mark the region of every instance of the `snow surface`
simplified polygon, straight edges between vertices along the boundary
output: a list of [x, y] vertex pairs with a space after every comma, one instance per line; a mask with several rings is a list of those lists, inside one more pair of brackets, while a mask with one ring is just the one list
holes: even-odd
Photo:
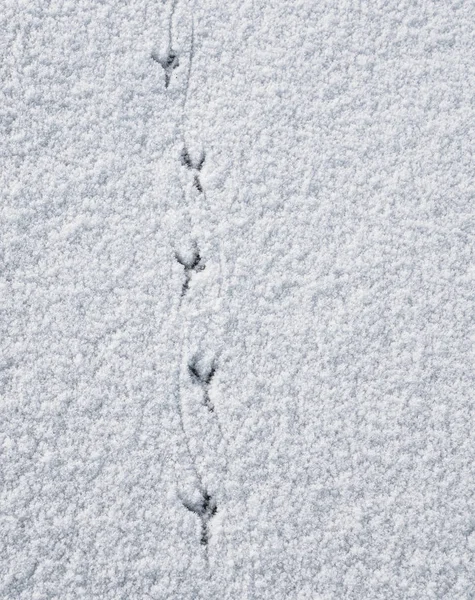
[[220, 0], [0, 0], [0, 260], [0, 598], [7, 600], [284, 599], [307, 600], [474, 599], [475, 595], [474, 276], [475, 4], [470, 0], [285, 0], [228, 2]]

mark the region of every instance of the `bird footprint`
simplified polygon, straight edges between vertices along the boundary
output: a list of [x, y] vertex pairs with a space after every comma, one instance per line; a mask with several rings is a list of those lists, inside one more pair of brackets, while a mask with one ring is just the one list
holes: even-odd
[[186, 509], [195, 514], [201, 519], [201, 544], [207, 546], [209, 539], [209, 523], [212, 518], [217, 512], [217, 507], [215, 499], [206, 491], [203, 491], [199, 500], [193, 503], [182, 500], [183, 505]]
[[179, 61], [178, 56], [176, 52], [170, 48], [165, 56], [160, 56], [154, 52], [151, 56], [153, 60], [161, 65], [165, 72], [165, 88], [168, 88], [173, 70], [179, 66]]
[[195, 247], [190, 259], [188, 259], [180, 253], [178, 252], [175, 253], [176, 260], [184, 267], [185, 275], [185, 280], [182, 287], [182, 298], [188, 290], [191, 278], [193, 273], [199, 272], [205, 269], [205, 266], [202, 261], [199, 251], [197, 247]]
[[181, 164], [192, 170], [201, 171], [205, 161], [206, 156], [204, 152], [201, 152], [199, 160], [195, 162], [191, 159], [189, 152], [185, 146], [181, 153]]
[[194, 162], [191, 157], [186, 147], [184, 147], [181, 153], [181, 164], [191, 170], [195, 171], [193, 182], [193, 186], [201, 193], [203, 192], [203, 188], [200, 181], [198, 173], [201, 171], [205, 161], [206, 156], [204, 152], [201, 153], [198, 161]]
[[210, 363], [205, 363], [199, 360], [197, 356], [194, 356], [188, 364], [188, 370], [193, 383], [201, 386], [203, 393], [204, 404], [205, 404], [210, 412], [214, 412], [214, 406], [211, 401], [209, 394], [209, 387], [216, 372], [216, 361], [214, 360]]

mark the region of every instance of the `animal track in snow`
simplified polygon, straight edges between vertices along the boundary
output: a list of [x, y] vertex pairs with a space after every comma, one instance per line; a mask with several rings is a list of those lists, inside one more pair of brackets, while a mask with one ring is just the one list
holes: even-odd
[[153, 60], [161, 65], [165, 72], [165, 88], [168, 88], [171, 78], [173, 70], [179, 66], [179, 61], [177, 53], [172, 49], [170, 48], [165, 56], [160, 57], [157, 53], [153, 52], [151, 56]]
[[182, 149], [181, 156], [181, 164], [184, 166], [188, 167], [189, 169], [193, 169], [193, 164], [190, 156], [186, 148], [186, 147]]
[[[182, 371], [180, 367], [178, 371], [177, 392], [177, 409], [179, 413], [181, 428], [190, 460], [195, 473], [199, 492], [199, 497], [198, 501], [189, 502], [181, 499], [183, 506], [199, 518], [201, 525], [201, 531], [200, 542], [204, 549], [206, 563], [209, 569], [208, 545], [210, 537], [210, 521], [217, 511], [217, 505], [215, 499], [208, 493], [203, 485], [201, 476], [197, 467], [195, 457], [191, 450], [190, 444], [183, 417], [183, 410], [180, 383]], [[200, 180], [200, 176], [206, 157], [205, 152], [201, 151], [199, 155], [189, 151], [186, 141], [186, 128], [187, 118], [186, 109], [190, 86], [195, 48], [194, 39], [194, 15], [191, 13], [191, 34], [188, 67], [181, 109], [181, 137], [183, 145], [180, 156], [181, 165], [190, 171], [188, 182], [192, 180], [194, 188], [207, 200], [206, 195]], [[216, 371], [216, 357], [211, 360], [207, 357], [196, 353], [189, 361], [187, 365], [188, 374], [193, 384], [199, 386], [202, 395], [203, 403], [210, 413], [214, 413], [214, 408], [209, 395], [209, 389]], [[175, 257], [177, 261], [184, 269], [184, 279], [179, 307], [182, 299], [188, 291], [193, 274], [206, 269], [198, 248], [195, 242], [194, 247], [175, 251]], [[172, 34], [173, 16], [178, 0], [171, 0], [171, 6], [168, 33], [168, 55], [161, 57], [151, 56], [161, 65], [165, 72], [165, 87], [168, 87], [174, 69], [179, 65], [178, 56], [172, 49]], [[212, 420], [216, 422], [222, 441], [226, 441], [216, 412]], [[205, 419], [205, 423], [209, 425], [211, 418]], [[182, 194], [185, 198], [187, 191], [185, 187]], [[185, 336], [183, 340], [182, 351], [185, 347]], [[179, 310], [176, 316], [181, 316]]]
[[198, 174], [201, 170], [204, 164], [206, 156], [204, 152], [200, 153], [200, 157], [195, 163], [192, 159], [186, 147], [184, 147], [181, 153], [181, 164], [191, 170], [195, 171], [193, 184], [196, 189], [201, 193], [203, 193], [203, 188], [200, 181]]
[[184, 147], [181, 153], [181, 161], [182, 165], [192, 170], [201, 171], [205, 161], [206, 156], [204, 152], [201, 152], [199, 160], [195, 162], [192, 159], [186, 147]]
[[205, 546], [207, 546], [209, 541], [209, 523], [212, 518], [217, 512], [217, 506], [214, 498], [206, 491], [201, 492], [201, 497], [198, 502], [193, 503], [182, 500], [183, 505], [186, 509], [195, 514], [201, 519], [201, 534], [200, 543]]
[[175, 253], [176, 260], [184, 267], [185, 275], [185, 280], [182, 287], [182, 297], [184, 297], [189, 287], [189, 285], [193, 272], [196, 273], [205, 269], [205, 265], [203, 263], [197, 247], [195, 247], [192, 255], [190, 259], [188, 259], [178, 252]]
[[201, 386], [203, 393], [203, 400], [209, 411], [214, 413], [214, 407], [209, 396], [209, 387], [216, 371], [216, 363], [214, 359], [210, 364], [199, 360], [198, 356], [194, 356], [188, 364], [188, 370], [193, 383]]
[[201, 193], [203, 193], [203, 188], [199, 179], [198, 175], [195, 175], [194, 178], [193, 186]]

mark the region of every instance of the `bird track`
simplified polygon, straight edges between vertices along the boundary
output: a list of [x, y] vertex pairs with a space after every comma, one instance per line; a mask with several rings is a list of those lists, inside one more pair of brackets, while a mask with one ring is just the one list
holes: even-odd
[[201, 534], [200, 543], [204, 546], [208, 546], [210, 535], [209, 525], [212, 518], [217, 512], [217, 505], [215, 499], [206, 491], [199, 490], [201, 496], [199, 501], [194, 503], [182, 500], [183, 506], [188, 510], [198, 516], [201, 522]]
[[194, 356], [188, 364], [188, 370], [193, 383], [197, 384], [202, 388], [204, 404], [210, 412], [214, 412], [214, 406], [210, 400], [209, 391], [209, 387], [216, 371], [216, 363], [214, 359], [210, 365], [204, 366], [199, 361], [197, 356]]
[[[205, 557], [206, 563], [209, 568], [208, 549], [210, 534], [210, 523], [217, 511], [217, 505], [214, 497], [209, 493], [197, 468], [196, 459], [191, 450], [190, 439], [185, 426], [184, 415], [184, 409], [181, 385], [181, 368], [177, 368], [177, 408], [180, 420], [180, 426], [183, 434], [187, 452], [194, 472], [199, 493], [199, 500], [194, 502], [181, 498], [182, 503], [185, 508], [199, 517], [201, 524], [200, 544], [205, 547]], [[190, 86], [195, 48], [194, 16], [192, 12], [191, 17], [191, 35], [188, 62], [188, 68], [181, 110], [181, 135], [183, 144], [180, 159], [181, 165], [190, 171], [193, 177], [193, 187], [207, 200], [200, 177], [206, 158], [206, 153], [202, 150], [198, 157], [191, 155], [185, 140], [186, 109]], [[224, 439], [222, 429], [213, 404], [210, 397], [209, 390], [216, 373], [217, 367], [216, 356], [210, 361], [195, 353], [187, 363], [188, 376], [191, 380], [192, 384], [201, 388], [203, 403], [209, 413], [213, 413], [222, 439]], [[182, 299], [188, 294], [192, 277], [206, 268], [199, 251], [195, 242], [192, 253], [175, 250], [175, 257], [177, 261], [184, 269], [184, 280], [182, 286], [180, 300], [176, 317], [183, 315], [188, 322], [189, 316], [183, 312]], [[173, 73], [180, 64], [178, 53], [173, 49], [173, 19], [177, 0], [172, 0], [168, 25], [168, 51], [162, 56], [152, 52], [152, 59], [163, 67], [165, 75], [165, 89], [169, 87]], [[185, 337], [183, 337], [181, 352], [186, 352]], [[182, 331], [189, 330], [186, 321]], [[187, 193], [184, 188], [183, 195]]]
[[204, 270], [207, 267], [203, 263], [198, 248], [195, 246], [193, 254], [191, 260], [187, 260], [184, 255], [178, 252], [175, 252], [175, 257], [178, 262], [184, 267], [185, 281], [183, 282], [181, 296], [184, 297], [188, 291], [191, 278], [193, 273], [197, 273]]

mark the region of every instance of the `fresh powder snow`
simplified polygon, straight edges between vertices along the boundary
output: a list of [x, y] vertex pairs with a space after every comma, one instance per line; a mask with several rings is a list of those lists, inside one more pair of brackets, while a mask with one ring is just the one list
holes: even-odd
[[0, 600], [474, 600], [475, 592], [474, 236], [475, 232], [475, 4], [469, 0], [241, 0], [0, 0]]

